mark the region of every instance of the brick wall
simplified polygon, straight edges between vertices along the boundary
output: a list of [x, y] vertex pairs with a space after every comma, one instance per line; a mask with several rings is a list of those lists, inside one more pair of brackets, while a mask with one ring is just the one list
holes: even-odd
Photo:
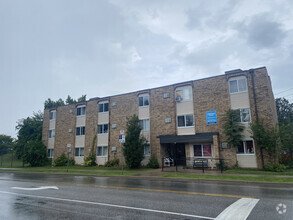
[[[74, 104], [71, 105], [63, 106], [57, 108], [56, 115], [56, 123], [55, 136], [54, 157], [55, 160], [58, 157], [63, 153], [67, 153], [67, 144], [71, 144], [71, 148], [72, 152], [71, 151], [70, 157], [74, 157], [75, 132], [76, 132], [75, 126], [76, 120], [76, 109]], [[72, 133], [69, 133], [69, 129], [72, 129]], [[70, 113], [70, 109], [74, 110], [72, 111], [74, 112]]]

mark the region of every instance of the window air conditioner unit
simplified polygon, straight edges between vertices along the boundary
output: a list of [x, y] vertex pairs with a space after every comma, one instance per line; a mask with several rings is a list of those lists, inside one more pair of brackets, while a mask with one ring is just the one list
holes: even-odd
[[68, 132], [71, 133], [72, 133], [72, 129], [69, 129]]
[[164, 99], [170, 98], [170, 93], [164, 93], [163, 96]]
[[116, 102], [112, 102], [112, 107], [116, 107], [117, 105], [117, 103]]
[[176, 102], [181, 102], [182, 101], [182, 97], [181, 96], [177, 96], [175, 99]]
[[112, 129], [113, 129], [117, 128], [117, 124], [112, 124]]
[[73, 109], [70, 109], [69, 112], [71, 115], [73, 113]]

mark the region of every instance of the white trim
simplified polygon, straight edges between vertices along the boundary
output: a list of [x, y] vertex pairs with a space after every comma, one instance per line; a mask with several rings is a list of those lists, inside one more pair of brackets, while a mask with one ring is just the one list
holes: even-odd
[[[246, 93], [248, 92], [247, 78], [245, 76], [241, 76], [239, 77], [235, 77], [231, 78], [228, 80], [229, 90], [229, 94], [233, 94]], [[239, 91], [238, 79], [239, 80], [241, 79], [245, 79], [246, 81], [246, 90], [244, 91]], [[230, 81], [236, 81], [237, 83], [237, 90], [238, 90], [237, 92], [233, 92], [231, 93]]]
[[[195, 127], [194, 116], [193, 112], [192, 114], [177, 115], [176, 117], [177, 127], [178, 128], [190, 128]], [[191, 126], [186, 126], [186, 116], [188, 115], [192, 115], [193, 119], [193, 125]], [[180, 116], [184, 116], [184, 120], [185, 126], [179, 126], [178, 120], [178, 116], [179, 118]]]
[[[212, 143], [200, 143], [202, 144], [196, 143], [190, 143], [192, 144], [193, 156], [193, 157], [208, 158], [206, 159], [213, 158], [214, 154], [213, 145]], [[211, 145], [211, 156], [197, 156], [194, 155], [194, 145], [201, 145], [201, 149], [202, 155], [203, 155], [203, 145], [209, 145], [207, 144]]]
[[245, 153], [247, 152], [243, 153], [237, 153], [237, 147], [236, 150], [236, 155], [240, 155], [247, 156], [255, 155], [255, 144], [253, 139], [245, 139], [241, 141], [243, 142], [242, 143], [244, 151], [245, 151], [244, 142], [248, 141], [252, 141], [253, 143], [253, 149], [254, 153]]

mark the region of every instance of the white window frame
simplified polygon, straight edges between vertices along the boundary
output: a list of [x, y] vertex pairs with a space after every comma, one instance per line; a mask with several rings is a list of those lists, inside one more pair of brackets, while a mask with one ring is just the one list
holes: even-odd
[[[193, 157], [206, 158], [212, 158], [213, 156], [213, 144], [209, 143], [197, 144], [199, 143], [194, 143], [193, 145], [192, 143], [193, 151]], [[203, 156], [203, 145], [211, 145], [211, 156]], [[202, 155], [200, 156], [195, 156], [194, 145], [201, 145], [201, 151]]]
[[[86, 106], [84, 105], [79, 105], [81, 106], [77, 106], [76, 109], [76, 116], [78, 117], [82, 117], [86, 115]], [[78, 114], [78, 109], [81, 109], [80, 112], [80, 114]], [[84, 109], [84, 113], [82, 110], [82, 109]]]
[[[175, 100], [177, 97], [181, 97], [181, 101], [179, 102], [185, 102], [192, 101], [193, 99], [192, 91], [192, 87], [190, 86], [187, 86], [183, 87], [179, 87], [175, 89]], [[189, 90], [189, 94], [190, 94], [188, 98], [186, 100], [184, 93], [186, 93], [186, 90]]]
[[54, 156], [54, 149], [50, 148], [48, 148], [47, 151], [47, 157], [49, 158], [53, 158]]
[[[109, 133], [109, 125], [108, 123], [106, 124], [98, 124], [98, 129], [97, 127], [98, 131], [98, 135], [107, 134]], [[102, 126], [102, 133], [99, 133], [99, 126]], [[105, 132], [105, 125], [107, 125], [108, 127], [107, 132]]]
[[[56, 120], [56, 110], [52, 110], [51, 112], [50, 110], [50, 116], [49, 114], [50, 122], [52, 120]], [[53, 117], [51, 119], [51, 113]]]
[[138, 121], [140, 122], [139, 123], [142, 129], [142, 131], [150, 131], [150, 119], [142, 119]]
[[[74, 157], [84, 157], [84, 147], [75, 147], [74, 153]], [[76, 155], [76, 151], [78, 148], [78, 156]], [[83, 149], [83, 155], [81, 155], [81, 149]]]
[[[248, 91], [247, 80], [247, 78], [246, 77], [242, 77], [240, 78], [233, 78], [229, 79], [228, 84], [229, 82], [229, 92], [230, 94], [234, 94], [243, 93]], [[240, 91], [239, 90], [239, 80], [243, 80], [244, 79], [246, 83], [246, 90]], [[237, 92], [231, 92], [231, 88], [230, 83], [232, 81], [236, 81], [237, 88]]]
[[[255, 144], [253, 139], [245, 139], [247, 140], [242, 140], [242, 144], [244, 151], [244, 153], [239, 153], [238, 150], [238, 146], [236, 149], [236, 154], [239, 155], [255, 155]], [[248, 141], [252, 141], [253, 147], [253, 153], [248, 153], [247, 151], [246, 142]]]
[[[105, 113], [109, 112], [109, 106], [109, 102], [107, 101], [105, 102], [99, 102], [98, 105], [98, 113]], [[106, 112], [105, 109], [105, 104], [107, 104], [108, 105], [108, 109]], [[103, 107], [103, 109], [104, 110], [100, 111], [100, 105], [104, 106]]]
[[[150, 103], [150, 101], [149, 94], [142, 94], [138, 96], [138, 104], [139, 108], [148, 107], [149, 107]], [[140, 105], [139, 101], [140, 99], [141, 97], [143, 100], [143, 105]], [[145, 100], [147, 96], [148, 103], [149, 104], [145, 105]]]
[[[96, 156], [99, 157], [108, 157], [108, 146], [97, 146], [97, 149]], [[99, 148], [103, 149], [101, 150], [102, 154], [103, 155], [98, 155], [99, 149], [98, 151]]]
[[[194, 115], [192, 114], [184, 114], [186, 115], [177, 115], [177, 119], [176, 117], [177, 121], [177, 127], [179, 128], [183, 128], [194, 127], [194, 123], [195, 125], [194, 120]], [[191, 126], [186, 126], [186, 116], [190, 116], [191, 115], [193, 119], [193, 125]], [[179, 126], [179, 124], [178, 121], [179, 123], [178, 117], [182, 117], [183, 116], [184, 118], [184, 126]]]
[[[151, 152], [151, 149], [150, 144], [146, 144], [144, 147], [144, 156], [150, 156]], [[149, 150], [150, 151], [146, 152], [146, 146], [148, 146]]]
[[[75, 131], [76, 131], [76, 136], [84, 136], [85, 135], [85, 126], [76, 127], [76, 130]], [[77, 130], [79, 128], [80, 129], [80, 133], [78, 135]], [[82, 132], [82, 131], [84, 131]], [[82, 133], [83, 133], [83, 134]]]
[[49, 139], [54, 138], [55, 138], [55, 129], [50, 129], [49, 131], [48, 138], [51, 138]]
[[[251, 113], [250, 108], [239, 108], [241, 109], [236, 109], [233, 111], [239, 111], [239, 117], [240, 121], [238, 121], [239, 123], [246, 124], [251, 123]], [[242, 114], [243, 110], [248, 110], [249, 112], [249, 118], [250, 120], [246, 122], [244, 121], [243, 120], [243, 115]]]

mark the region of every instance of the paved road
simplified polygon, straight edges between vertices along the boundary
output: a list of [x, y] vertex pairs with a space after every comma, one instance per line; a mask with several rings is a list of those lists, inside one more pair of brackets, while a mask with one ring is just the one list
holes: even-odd
[[[230, 219], [292, 219], [293, 213], [293, 187], [271, 186], [259, 184], [236, 184], [228, 183], [197, 182], [190, 180], [170, 180], [151, 178], [119, 177], [101, 177], [43, 174], [0, 173], [0, 219]], [[281, 204], [279, 210], [280, 214], [276, 211], [277, 204]]]

